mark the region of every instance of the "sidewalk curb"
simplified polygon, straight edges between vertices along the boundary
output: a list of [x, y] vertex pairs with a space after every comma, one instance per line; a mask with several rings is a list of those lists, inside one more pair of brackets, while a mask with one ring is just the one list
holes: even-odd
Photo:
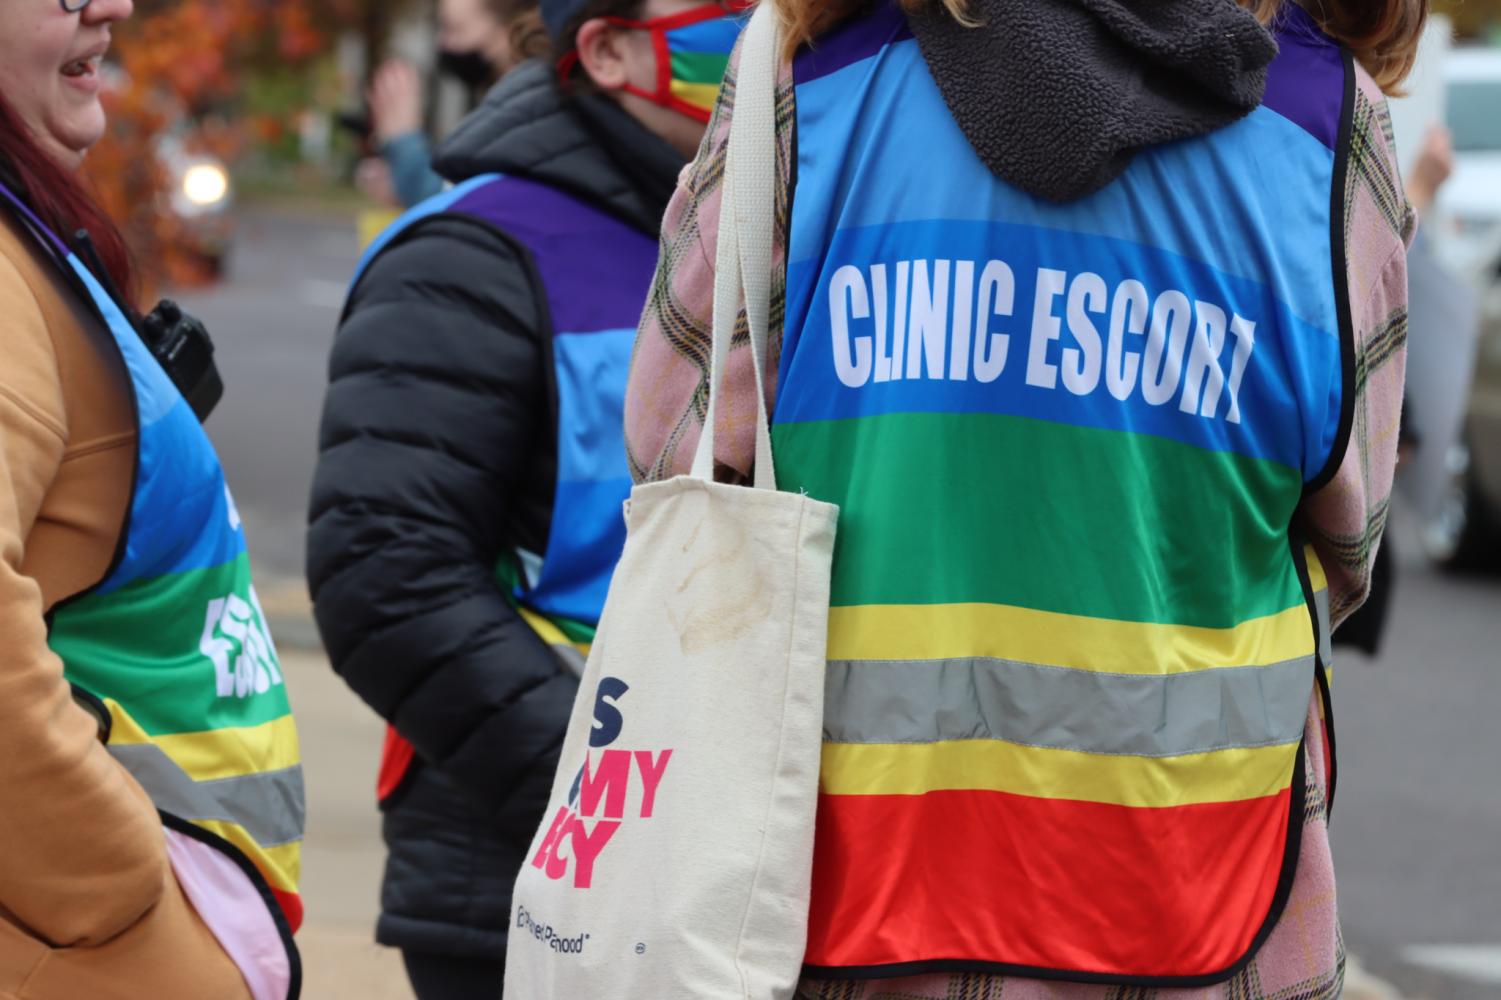
[[302, 653], [320, 654], [324, 651], [322, 641], [316, 625], [310, 614], [303, 615], [267, 612], [267, 624], [278, 647]]
[[283, 577], [268, 573], [262, 576], [258, 588], [260, 606], [273, 639], [278, 647], [299, 652], [320, 654], [324, 651], [321, 638], [313, 617], [311, 600], [308, 594], [305, 581], [298, 577]]

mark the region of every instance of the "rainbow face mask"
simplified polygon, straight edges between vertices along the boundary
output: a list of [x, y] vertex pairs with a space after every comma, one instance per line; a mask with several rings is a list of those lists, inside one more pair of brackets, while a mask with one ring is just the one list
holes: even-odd
[[[655, 91], [628, 84], [622, 90], [705, 123], [709, 121], [733, 49], [744, 26], [744, 21], [739, 17], [751, 4], [745, 0], [729, 0], [729, 2], [705, 4], [670, 16], [646, 20], [635, 20], [613, 17], [607, 19], [611, 24], [625, 29], [651, 32], [657, 63], [657, 79]], [[577, 60], [577, 53], [572, 53], [559, 64], [565, 76]]]

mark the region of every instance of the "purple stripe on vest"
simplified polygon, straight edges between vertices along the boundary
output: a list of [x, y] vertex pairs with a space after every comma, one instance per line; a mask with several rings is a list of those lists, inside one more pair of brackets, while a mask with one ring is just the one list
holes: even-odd
[[824, 77], [877, 53], [885, 46], [913, 37], [904, 15], [894, 3], [888, 2], [876, 12], [850, 20], [802, 49], [794, 61], [794, 81], [800, 85]]
[[556, 189], [528, 179], [505, 177], [460, 199], [448, 211], [474, 215], [496, 225], [531, 251], [550, 304], [554, 334], [587, 333], [636, 328], [655, 270], [658, 242], [610, 215]]
[[1324, 34], [1308, 13], [1295, 3], [1286, 3], [1278, 17], [1275, 32], [1280, 51], [1270, 66], [1263, 102], [1264, 106], [1295, 123], [1332, 150], [1338, 142], [1340, 117], [1344, 99], [1345, 74], [1342, 50], [1337, 43]]

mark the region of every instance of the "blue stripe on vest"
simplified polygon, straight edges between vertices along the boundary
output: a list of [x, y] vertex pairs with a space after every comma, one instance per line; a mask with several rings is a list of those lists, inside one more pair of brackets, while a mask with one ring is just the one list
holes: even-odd
[[[1169, 144], [1140, 152], [1123, 176], [1089, 198], [1059, 206], [999, 183], [975, 153], [945, 105], [914, 40], [894, 44], [879, 56], [879, 69], [868, 59], [797, 89], [797, 108], [801, 159], [789, 260], [804, 261], [827, 245], [833, 229], [925, 219], [1001, 219], [1053, 229], [1132, 240], [1150, 237], [1165, 251], [1194, 257], [1229, 275], [1258, 276], [1266, 261], [1244, 259], [1243, 227], [1252, 223], [1282, 236], [1279, 245], [1328, 247], [1328, 183], [1307, 183], [1255, 208], [1268, 214], [1253, 220], [1237, 215], [1238, 206], [1224, 195], [1228, 181], [1253, 189], [1263, 186], [1268, 163], [1276, 172], [1326, 182], [1332, 177], [1333, 153], [1305, 130], [1265, 107], [1205, 140]], [[1326, 251], [1288, 262], [1270, 261], [1290, 286], [1285, 293], [1292, 308], [1309, 323], [1332, 332], [1338, 328], [1329, 291], [1333, 282], [1331, 259]], [[901, 103], [874, 102], [867, 92], [877, 86], [901, 91]], [[943, 184], [932, 183], [932, 169], [943, 150]], [[1158, 194], [1168, 184], [1177, 197], [1170, 203]], [[854, 183], [860, 184], [861, 199], [844, 196]], [[933, 155], [907, 156], [900, 150], [928, 150]]]
[[422, 219], [447, 211], [452, 205], [472, 192], [498, 179], [498, 175], [488, 174], [476, 177], [430, 198], [406, 211], [387, 227], [369, 246], [357, 264], [351, 280], [351, 288], [357, 284], [375, 258], [399, 235]]
[[623, 426], [624, 394], [636, 330], [632, 329], [557, 335], [553, 340], [560, 410], [569, 420], [560, 424], [558, 439], [558, 481], [548, 548], [540, 575], [526, 595], [527, 603], [543, 611], [586, 622], [599, 620], [613, 567], [626, 541], [622, 505], [632, 486], [626, 455]]
[[126, 545], [121, 561], [93, 593], [111, 593], [137, 581], [220, 566], [239, 558], [247, 549], [238, 516], [231, 516], [231, 501], [217, 456], [196, 416], [116, 305], [85, 266], [72, 257], [69, 262], [100, 309], [124, 358], [133, 386], [138, 416], [138, 467]]
[[[1275, 461], [1313, 476], [1321, 469], [1336, 427], [1305, 419], [1299, 404], [1338, 384], [1338, 339], [1300, 321], [1262, 285], [1215, 272], [1198, 262], [1128, 242], [1000, 223], [930, 221], [840, 230], [821, 263], [802, 262], [789, 269], [788, 330], [784, 365], [832, 376], [826, 379], [788, 378], [777, 402], [777, 422], [841, 419], [898, 412], [985, 412], [1160, 436], [1197, 446]], [[1160, 314], [1167, 330], [1179, 325], [1181, 349], [1168, 348], [1153, 367], [1146, 331]], [[1254, 322], [1245, 368], [1236, 378], [1237, 317]], [[1191, 365], [1199, 345], [1219, 340], [1211, 366]], [[1085, 368], [1084, 351], [1094, 352], [1093, 373], [1070, 381], [1064, 364]], [[1004, 262], [1003, 285], [982, 282], [990, 260]], [[1118, 297], [1128, 280], [1141, 283], [1138, 303]], [[1186, 292], [1174, 313], [1157, 304], [1181, 289]], [[1093, 274], [1094, 296], [1074, 283]], [[1112, 342], [1122, 344], [1119, 363], [1109, 357]], [[919, 320], [930, 317], [929, 336], [919, 334]], [[1043, 294], [1044, 274], [1059, 277]], [[895, 340], [899, 327], [907, 328], [900, 351]], [[868, 371], [855, 351], [869, 351]], [[1155, 388], [1152, 403], [1145, 398], [1149, 381]], [[894, 366], [886, 381], [883, 358]], [[1112, 394], [1113, 377], [1125, 398]]]
[[[828, 419], [901, 410], [1001, 412], [1161, 435], [1196, 445], [1274, 460], [1315, 477], [1337, 438], [1340, 408], [1339, 349], [1328, 219], [1334, 155], [1311, 131], [1266, 106], [1211, 136], [1142, 151], [1119, 179], [1091, 197], [1064, 206], [1041, 201], [996, 179], [978, 157], [947, 109], [916, 44], [898, 23], [878, 15], [867, 19], [860, 37], [829, 45], [836, 67], [804, 65], [814, 77], [797, 85], [799, 164], [790, 253], [788, 320], [776, 421]], [[1105, 391], [1104, 374], [1086, 397], [1028, 386], [1034, 295], [1042, 268], [1066, 271], [1069, 282], [1086, 269], [1103, 277], [1107, 303], [1085, 302], [1102, 339], [1108, 335], [1110, 300], [1125, 279], [1140, 281], [1152, 301], [1170, 289], [1256, 324], [1255, 346], [1239, 383], [1240, 422], [1228, 421], [1229, 395], [1222, 386], [1211, 415], [1198, 390], [1146, 405], [1140, 390], [1119, 403]], [[1008, 263], [1016, 283], [1010, 316], [992, 318], [990, 331], [1011, 333], [1007, 366], [994, 385], [896, 382], [847, 391], [834, 377], [830, 304], [833, 280], [844, 264], [864, 269], [866, 289], [874, 295], [873, 264], [885, 264], [888, 301], [895, 298], [898, 260], [924, 260], [930, 274], [937, 261], [974, 261], [975, 278], [991, 258]], [[1058, 367], [1063, 349], [1081, 347], [1071, 335], [1066, 289], [1047, 312], [1060, 323], [1059, 337], [1039, 343], [1047, 367]], [[806, 350], [819, 360], [801, 370], [829, 375], [799, 392], [790, 366]], [[1229, 382], [1235, 338], [1225, 333], [1217, 373]], [[875, 334], [876, 317], [851, 315], [851, 335]], [[944, 184], [931, 183], [933, 163], [944, 163]], [[1195, 306], [1185, 350], [1192, 349], [1199, 312]], [[1302, 183], [1267, 187], [1278, 176], [1298, 177]], [[872, 50], [873, 38], [899, 39]], [[894, 335], [894, 315], [887, 315], [887, 338]]]

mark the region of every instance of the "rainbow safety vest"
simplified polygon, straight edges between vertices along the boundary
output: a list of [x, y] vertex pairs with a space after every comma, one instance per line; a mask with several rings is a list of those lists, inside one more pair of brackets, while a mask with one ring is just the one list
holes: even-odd
[[1301, 500], [1333, 476], [1350, 438], [1354, 370], [1343, 255], [1344, 180], [1354, 92], [1352, 60], [1289, 3], [1262, 107], [1209, 137], [1147, 149], [1108, 187], [1072, 205], [1047, 204], [995, 178], [964, 138], [895, 5], [846, 24], [796, 58], [796, 183], [789, 246], [786, 334], [773, 427], [780, 485], [841, 507], [832, 583], [825, 735], [808, 951], [809, 975], [828, 979], [964, 971], [1135, 985], [1190, 986], [1226, 980], [1248, 961], [1279, 919], [1297, 862], [1303, 818], [1305, 722], [1329, 658], [1323, 576], [1295, 526]]
[[[549, 416], [558, 444], [552, 520], [544, 553], [518, 549], [502, 556], [496, 578], [529, 626], [576, 672], [581, 673], [626, 536], [622, 509], [632, 486], [623, 440], [624, 395], [637, 322], [654, 273], [658, 241], [580, 198], [535, 180], [490, 174], [475, 177], [417, 206], [401, 217], [370, 246], [355, 273], [356, 284], [377, 256], [423, 220], [439, 215], [465, 217], [497, 230], [519, 248], [544, 296], [552, 334], [545, 344], [555, 376]], [[388, 734], [378, 790], [383, 800], [395, 791], [410, 768], [414, 749], [392, 729]]]
[[305, 810], [299, 742], [277, 654], [255, 591], [241, 522], [214, 449], [193, 411], [108, 293], [71, 250], [2, 185], [0, 202], [15, 210], [41, 247], [104, 320], [122, 357], [132, 391], [137, 433], [134, 487], [126, 524], [110, 571], [94, 587], [54, 607], [49, 619], [49, 645], [61, 660], [77, 697], [98, 715], [109, 751], [149, 794], [169, 830], [214, 849], [244, 873], [268, 910], [288, 957], [269, 961], [256, 941], [226, 939], [221, 930], [248, 926], [242, 917], [215, 911], [232, 904], [210, 877], [196, 882], [173, 860], [189, 898], [251, 981], [263, 980], [245, 965], [272, 966], [292, 997], [299, 993], [300, 963], [292, 935], [303, 918], [298, 885]]

